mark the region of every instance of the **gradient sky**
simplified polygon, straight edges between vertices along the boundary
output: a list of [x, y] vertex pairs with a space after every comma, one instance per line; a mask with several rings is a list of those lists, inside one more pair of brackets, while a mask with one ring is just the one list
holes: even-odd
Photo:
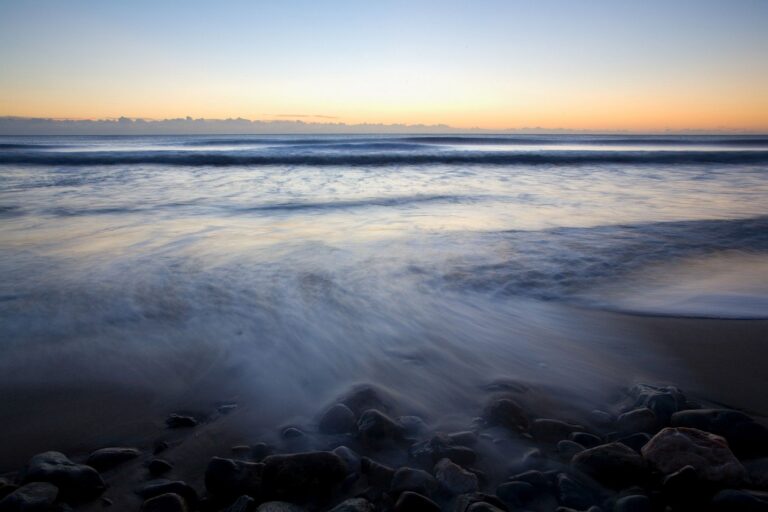
[[366, 1], [158, 1], [0, 0], [0, 115], [80, 118], [127, 117], [244, 117], [252, 119], [302, 119], [317, 121], [448, 124], [459, 127], [508, 128], [537, 127], [610, 130], [719, 129], [768, 131], [768, 0], [558, 1]]

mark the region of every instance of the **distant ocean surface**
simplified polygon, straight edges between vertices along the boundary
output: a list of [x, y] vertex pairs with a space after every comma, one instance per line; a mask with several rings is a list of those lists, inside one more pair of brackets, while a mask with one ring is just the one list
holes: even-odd
[[[243, 375], [261, 394], [312, 395], [308, 388], [331, 388], [339, 380], [398, 378], [388, 363], [422, 365], [432, 357], [446, 358], [428, 379], [450, 381], [456, 364], [471, 365], [479, 375], [488, 369], [458, 354], [471, 346], [474, 355], [501, 347], [529, 354], [556, 311], [606, 310], [648, 315], [741, 318], [768, 318], [768, 136], [441, 136], [362, 136], [0, 137], [0, 312], [0, 378], [4, 383], [150, 381], [159, 373], [179, 381], [179, 389], [221, 367]], [[523, 345], [510, 349], [511, 338]], [[533, 366], [543, 358], [530, 355]]]

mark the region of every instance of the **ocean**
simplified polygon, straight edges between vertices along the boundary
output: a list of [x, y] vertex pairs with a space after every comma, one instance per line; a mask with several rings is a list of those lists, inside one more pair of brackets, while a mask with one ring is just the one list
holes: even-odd
[[64, 395], [81, 404], [82, 421], [67, 415], [66, 427], [41, 428], [38, 437], [80, 444], [89, 423], [111, 439], [141, 435], [146, 412], [197, 408], [221, 400], [256, 405], [259, 412], [241, 426], [252, 432], [271, 432], [275, 426], [307, 417], [350, 385], [367, 381], [407, 398], [428, 417], [472, 416], [467, 405], [479, 401], [477, 390], [496, 379], [513, 378], [567, 390], [573, 400], [597, 400], [619, 385], [648, 374], [695, 383], [689, 369], [651, 347], [648, 330], [628, 327], [638, 317], [743, 320], [768, 318], [768, 138], [759, 136], [502, 135], [270, 136], [0, 137], [0, 390], [7, 399], [0, 407], [0, 423], [13, 426], [0, 446], [9, 453], [24, 436], [23, 419], [63, 414], [56, 404]]

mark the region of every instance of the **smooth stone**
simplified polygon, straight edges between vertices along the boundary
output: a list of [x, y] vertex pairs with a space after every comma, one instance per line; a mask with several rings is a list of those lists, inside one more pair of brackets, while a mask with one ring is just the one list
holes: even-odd
[[651, 512], [652, 508], [650, 499], [643, 495], [631, 495], [620, 498], [616, 502], [613, 511], [616, 512]]
[[281, 437], [288, 440], [301, 438], [305, 435], [299, 428], [295, 427], [288, 427], [283, 429], [281, 433]]
[[230, 448], [230, 452], [231, 452], [233, 456], [239, 459], [246, 458], [250, 458], [252, 453], [252, 448], [248, 445], [238, 445]]
[[298, 505], [289, 502], [277, 501], [271, 501], [260, 504], [256, 511], [257, 512], [306, 512], [306, 509]]
[[584, 426], [577, 425], [554, 419], [536, 419], [531, 424], [529, 429], [531, 433], [537, 441], [549, 443], [555, 443], [561, 440], [566, 439], [574, 432], [583, 430]]
[[435, 477], [442, 488], [449, 493], [455, 495], [478, 491], [478, 479], [476, 475], [464, 469], [447, 458], [441, 460], [436, 464], [434, 469]]
[[593, 424], [599, 427], [604, 428], [609, 428], [613, 426], [615, 422], [615, 418], [610, 413], [600, 410], [595, 409], [590, 412], [590, 419]]
[[331, 452], [325, 452], [321, 451], [282, 455], [273, 455], [264, 459], [264, 467], [262, 473], [262, 488], [264, 492], [275, 499], [287, 499], [293, 502], [302, 501], [309, 499], [325, 499], [333, 492], [334, 488], [343, 482], [347, 474], [347, 466], [339, 456]]
[[660, 423], [655, 413], [647, 407], [644, 407], [626, 412], [618, 416], [616, 424], [619, 431], [626, 434], [641, 432], [649, 433], [653, 433], [657, 431]]
[[536, 470], [531, 470], [511, 476], [507, 481], [518, 481], [527, 483], [537, 488], [542, 489], [549, 486], [550, 482], [543, 472]]
[[628, 446], [636, 451], [640, 452], [643, 446], [644, 446], [650, 441], [651, 437], [649, 434], [640, 432], [640, 433], [631, 434], [631, 435], [619, 438], [617, 441]]
[[418, 416], [409, 415], [407, 416], [401, 416], [397, 418], [397, 423], [402, 427], [404, 435], [409, 438], [418, 438], [428, 431], [428, 428], [425, 422]]
[[59, 490], [55, 485], [45, 482], [32, 482], [18, 488], [0, 500], [0, 512], [47, 512], [56, 500]]
[[414, 492], [406, 491], [401, 494], [397, 500], [394, 507], [394, 512], [440, 512], [440, 507], [435, 502], [420, 494]]
[[350, 408], [343, 404], [337, 403], [324, 412], [319, 421], [318, 426], [318, 430], [324, 434], [341, 434], [351, 432], [355, 427], [355, 415]]
[[557, 443], [556, 448], [559, 455], [563, 460], [569, 461], [577, 454], [585, 450], [585, 447], [578, 443], [574, 441], [568, 440], [562, 440]]
[[504, 509], [499, 508], [494, 506], [489, 503], [485, 502], [476, 502], [469, 506], [466, 510], [468, 512], [504, 512]]
[[694, 495], [696, 490], [703, 485], [699, 478], [695, 468], [692, 466], [688, 465], [671, 474], [667, 475], [662, 482], [662, 491], [667, 500], [673, 502], [684, 502], [689, 497]]
[[529, 483], [521, 481], [515, 481], [500, 484], [496, 490], [496, 494], [500, 499], [514, 507], [521, 507], [528, 501], [535, 497], [537, 493], [536, 487]]
[[148, 465], [148, 470], [152, 476], [158, 476], [166, 473], [172, 470], [173, 466], [168, 462], [162, 459], [155, 458], [150, 461]]
[[711, 499], [711, 504], [713, 512], [764, 512], [768, 511], [768, 493], [759, 491], [727, 489], [719, 492]]
[[570, 434], [569, 439], [587, 448], [595, 447], [603, 443], [602, 439], [596, 435], [585, 432], [574, 432]]
[[173, 493], [165, 493], [146, 500], [141, 507], [141, 512], [186, 512], [187, 510], [186, 504], [184, 500], [180, 495]]
[[92, 499], [100, 495], [105, 490], [105, 484], [98, 472], [93, 468], [87, 465], [77, 464], [68, 459], [65, 455], [59, 452], [51, 451], [33, 456], [19, 475], [21, 483], [37, 482], [48, 482], [58, 487], [62, 498], [75, 501]]
[[506, 511], [507, 508], [503, 501], [496, 496], [478, 492], [459, 495], [456, 499], [454, 511], [457, 512], [466, 512], [470, 510], [481, 511], [499, 510]]
[[528, 469], [539, 469], [543, 468], [546, 464], [546, 459], [540, 449], [536, 448], [532, 448], [524, 453], [521, 459], [521, 467]]
[[369, 483], [375, 487], [384, 488], [389, 488], [395, 473], [394, 469], [385, 465], [381, 464], [366, 457], [361, 459], [361, 471], [367, 478]]
[[694, 428], [715, 434], [725, 438], [734, 452], [741, 455], [756, 456], [768, 454], [768, 428], [757, 422], [746, 414], [739, 411], [724, 409], [698, 409], [679, 411], [672, 415], [671, 422], [672, 427], [683, 427]]
[[218, 497], [227, 497], [232, 498], [242, 495], [248, 495], [255, 497], [260, 496], [261, 477], [265, 464], [217, 457], [213, 457], [209, 463], [205, 472], [205, 485], [208, 492]]
[[471, 431], [462, 431], [449, 434], [447, 436], [448, 441], [453, 445], [464, 447], [472, 447], [476, 445], [478, 441], [478, 437], [477, 434]]
[[642, 457], [635, 451], [623, 444], [614, 442], [587, 449], [575, 455], [572, 460], [572, 465], [577, 469], [590, 476], [599, 482], [610, 487], [620, 487], [637, 482], [645, 476], [646, 464]]
[[263, 442], [259, 442], [251, 446], [251, 457], [256, 461], [261, 461], [271, 453], [271, 448], [267, 444]]
[[402, 467], [394, 472], [390, 488], [393, 494], [398, 494], [407, 491], [411, 491], [423, 495], [430, 495], [436, 491], [438, 487], [438, 483], [432, 475], [423, 470], [406, 467]]
[[0, 500], [9, 494], [13, 492], [18, 489], [18, 486], [4, 478], [0, 478]]
[[382, 412], [375, 409], [368, 409], [361, 414], [357, 424], [360, 439], [365, 443], [371, 445], [375, 445], [384, 442], [397, 440], [403, 438], [403, 428], [391, 418]]
[[582, 484], [572, 477], [564, 473], [557, 474], [556, 483], [557, 496], [560, 503], [566, 507], [570, 507], [578, 510], [582, 510], [586, 509], [594, 504], [596, 499], [595, 494], [591, 489]]
[[514, 431], [526, 430], [528, 427], [528, 422], [526, 414], [520, 405], [510, 399], [497, 399], [488, 404], [483, 413], [483, 417], [489, 426], [501, 426]]
[[471, 465], [477, 460], [477, 453], [472, 449], [465, 446], [448, 446], [440, 455], [459, 465], [466, 467]]
[[146, 500], [168, 493], [177, 494], [184, 498], [189, 507], [193, 509], [197, 506], [198, 496], [196, 491], [184, 481], [174, 481], [163, 479], [157, 479], [148, 482], [139, 487], [136, 491], [137, 494]]
[[373, 386], [367, 384], [363, 384], [355, 387], [345, 396], [338, 401], [347, 406], [358, 416], [364, 411], [370, 409], [375, 409], [389, 414], [394, 408], [393, 402], [387, 394], [381, 390]]
[[375, 512], [376, 508], [371, 502], [363, 498], [352, 498], [344, 501], [330, 510], [329, 512]]
[[218, 412], [225, 415], [230, 413], [237, 409], [238, 408], [238, 404], [234, 403], [227, 403], [218, 406], [217, 409]]
[[347, 446], [340, 446], [331, 451], [341, 458], [346, 465], [348, 474], [359, 474], [361, 471], [361, 465], [362, 463], [360, 455], [359, 455]]
[[166, 441], [158, 441], [154, 446], [153, 450], [153, 454], [156, 455], [170, 448], [170, 444]]
[[224, 510], [224, 512], [248, 512], [255, 508], [255, 500], [251, 497], [247, 495], [242, 495], [236, 499], [233, 503]]
[[169, 416], [166, 420], [166, 426], [172, 429], [183, 428], [187, 428], [194, 427], [198, 425], [198, 421], [194, 417], [176, 414], [174, 413]]
[[642, 455], [656, 470], [665, 475], [669, 475], [689, 465], [694, 467], [700, 479], [707, 482], [719, 484], [740, 483], [746, 476], [745, 469], [729, 449], [727, 441], [723, 438], [714, 434], [691, 428], [665, 428], [655, 436], [642, 449]]
[[134, 448], [120, 447], [110, 447], [97, 450], [91, 453], [87, 459], [86, 464], [100, 471], [110, 469], [122, 463], [136, 458], [140, 455], [140, 451]]

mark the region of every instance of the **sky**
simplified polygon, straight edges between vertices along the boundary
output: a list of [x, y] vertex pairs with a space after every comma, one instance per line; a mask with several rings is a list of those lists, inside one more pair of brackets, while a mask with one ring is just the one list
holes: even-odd
[[0, 0], [0, 116], [94, 119], [125, 117], [155, 119], [185, 117], [302, 120], [309, 122], [443, 124], [461, 128], [518, 129], [532, 127], [556, 129], [653, 131], [694, 129], [699, 130], [768, 131], [768, 0], [707, 0], [579, 1], [575, 0], [373, 1], [350, 0], [206, 1]]

